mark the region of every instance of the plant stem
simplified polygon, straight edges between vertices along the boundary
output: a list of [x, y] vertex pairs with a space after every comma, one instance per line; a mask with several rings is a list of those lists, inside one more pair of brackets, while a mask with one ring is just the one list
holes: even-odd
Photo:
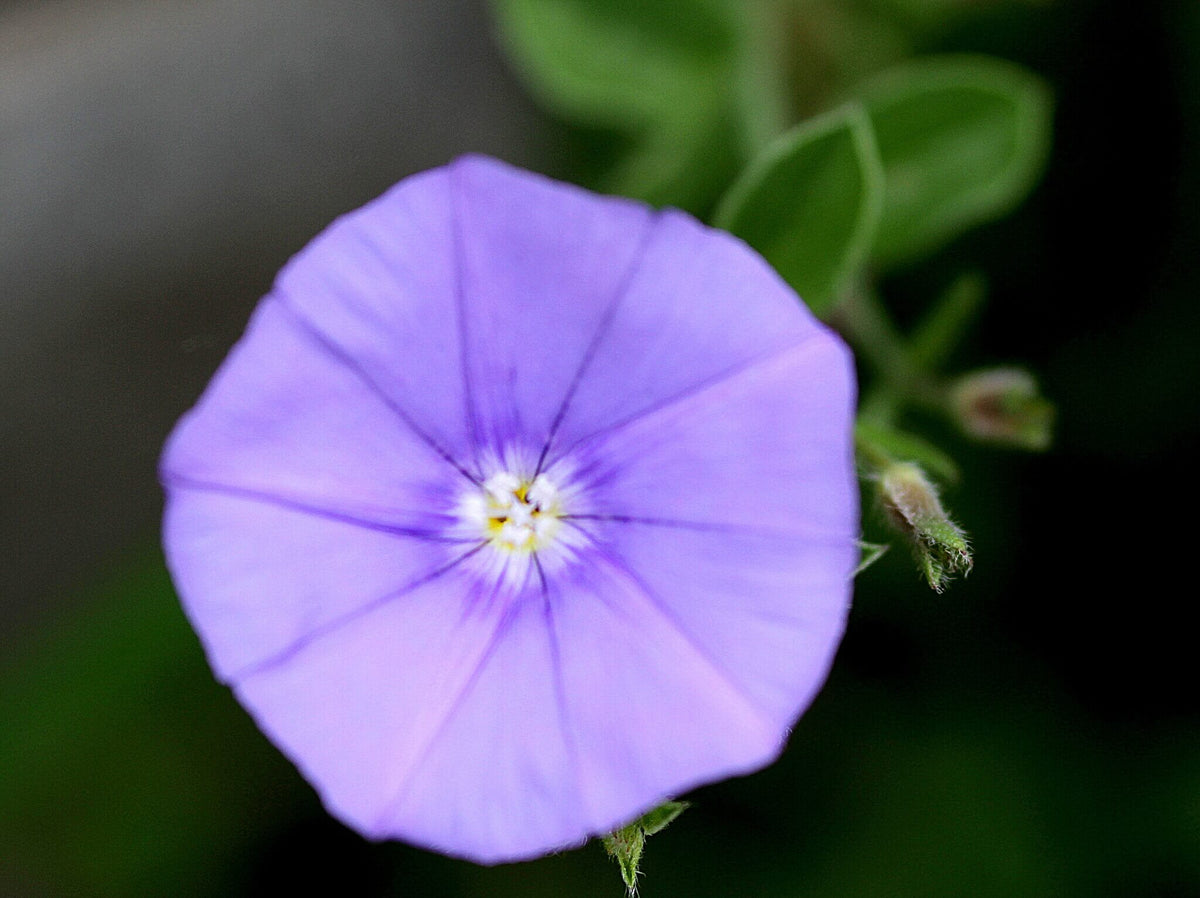
[[864, 396], [859, 413], [860, 419], [884, 426], [894, 423], [904, 404], [911, 402], [926, 406], [940, 406], [943, 392], [931, 374], [915, 360], [908, 345], [873, 289], [864, 284], [845, 293], [831, 316], [834, 323], [874, 369], [878, 378], [876, 386]]

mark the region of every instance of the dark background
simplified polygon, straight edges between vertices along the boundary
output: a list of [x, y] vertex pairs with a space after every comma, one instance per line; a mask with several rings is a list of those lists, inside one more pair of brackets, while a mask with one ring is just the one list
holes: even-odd
[[[203, 387], [283, 261], [329, 221], [408, 174], [473, 150], [569, 178], [591, 136], [549, 119], [528, 100], [494, 45], [482, 2], [190, 0], [0, 2], [0, 700], [0, 895], [255, 894], [281, 887], [300, 894], [619, 895], [618, 876], [597, 846], [537, 862], [486, 870], [395, 845], [371, 846], [333, 822], [212, 678], [172, 599], [155, 550], [161, 501], [153, 470], [165, 434]], [[644, 895], [1200, 895], [1200, 707], [1192, 608], [1200, 321], [1200, 3], [1128, 2], [1004, 3], [936, 36], [925, 49], [985, 51], [1021, 62], [1050, 80], [1057, 98], [1055, 146], [1043, 183], [1013, 216], [975, 231], [883, 285], [901, 321], [911, 321], [937, 289], [968, 268], [987, 272], [992, 299], [957, 360], [964, 366], [1020, 361], [1034, 369], [1060, 410], [1055, 449], [1039, 457], [980, 450], [930, 426], [964, 464], [964, 483], [944, 497], [975, 539], [976, 571], [941, 597], [926, 590], [899, 548], [861, 578], [848, 634], [830, 683], [771, 770], [699, 791], [696, 806], [648, 847]]]

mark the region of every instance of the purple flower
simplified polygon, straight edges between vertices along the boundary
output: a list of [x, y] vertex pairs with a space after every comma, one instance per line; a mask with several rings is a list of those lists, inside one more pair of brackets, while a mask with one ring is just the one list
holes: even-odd
[[759, 768], [777, 757], [788, 731], [823, 682], [843, 629], [857, 552], [857, 498], [851, 443], [854, 385], [849, 353], [760, 258], [739, 241], [678, 213], [596, 195], [480, 157], [411, 177], [331, 226], [288, 264], [196, 408], [177, 426], [163, 457], [166, 553], [179, 593], [217, 674], [317, 789], [332, 813], [371, 838], [396, 838], [484, 863], [528, 858], [606, 831], [694, 785]]

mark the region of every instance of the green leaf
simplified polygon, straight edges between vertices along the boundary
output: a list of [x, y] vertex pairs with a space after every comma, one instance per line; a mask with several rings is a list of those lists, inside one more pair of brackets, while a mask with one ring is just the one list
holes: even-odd
[[859, 104], [852, 104], [803, 123], [770, 145], [746, 170], [721, 201], [714, 223], [741, 237], [761, 253], [798, 292], [817, 315], [829, 311], [843, 286], [864, 262], [872, 242], [882, 207], [884, 186], [883, 171], [869, 120]]
[[1027, 194], [1039, 176], [1047, 155], [1051, 130], [1051, 98], [1043, 81], [1017, 65], [986, 57], [955, 56], [921, 59], [887, 71], [858, 90], [873, 123], [885, 174], [885, 203], [872, 254], [874, 263], [887, 268], [935, 250], [966, 229], [1006, 213]]
[[500, 0], [490, 0], [501, 43], [536, 95], [548, 106], [567, 117], [595, 127], [638, 128], [664, 118], [676, 118], [682, 106], [689, 109], [717, 89], [733, 63], [738, 31], [729, 6], [720, 0]]

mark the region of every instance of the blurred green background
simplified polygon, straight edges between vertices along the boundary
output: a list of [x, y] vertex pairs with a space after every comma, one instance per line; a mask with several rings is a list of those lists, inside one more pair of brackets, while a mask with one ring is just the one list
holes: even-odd
[[[369, 844], [325, 815], [312, 792], [214, 680], [175, 600], [157, 548], [156, 456], [173, 421], [193, 402], [283, 261], [334, 216], [367, 200], [404, 175], [477, 150], [589, 185], [709, 212], [745, 161], [788, 124], [832, 108], [878, 70], [931, 53], [981, 53], [1012, 61], [1047, 80], [1054, 97], [1054, 139], [1043, 178], [1013, 214], [969, 229], [885, 271], [880, 286], [899, 322], [909, 326], [959, 274], [983, 272], [990, 300], [951, 363], [957, 369], [1016, 361], [1029, 365], [1060, 410], [1054, 449], [1040, 456], [973, 447], [936, 420], [917, 421], [964, 469], [944, 498], [975, 540], [976, 570], [941, 596], [927, 590], [900, 546], [860, 577], [847, 635], [829, 683], [773, 768], [691, 794], [694, 807], [646, 849], [645, 896], [1200, 896], [1200, 709], [1190, 583], [1200, 375], [1200, 3], [1170, 0], [1133, 5], [1102, 0], [749, 0], [750, 48], [732, 63], [722, 42], [722, 0], [583, 0], [272, 2], [264, 0], [0, 0], [0, 491], [0, 896], [316, 894], [458, 896], [620, 895], [619, 875], [597, 845], [524, 864], [483, 869], [396, 844]], [[579, 20], [597, 26], [608, 79], [558, 77], [587, 67], [567, 49]]]

